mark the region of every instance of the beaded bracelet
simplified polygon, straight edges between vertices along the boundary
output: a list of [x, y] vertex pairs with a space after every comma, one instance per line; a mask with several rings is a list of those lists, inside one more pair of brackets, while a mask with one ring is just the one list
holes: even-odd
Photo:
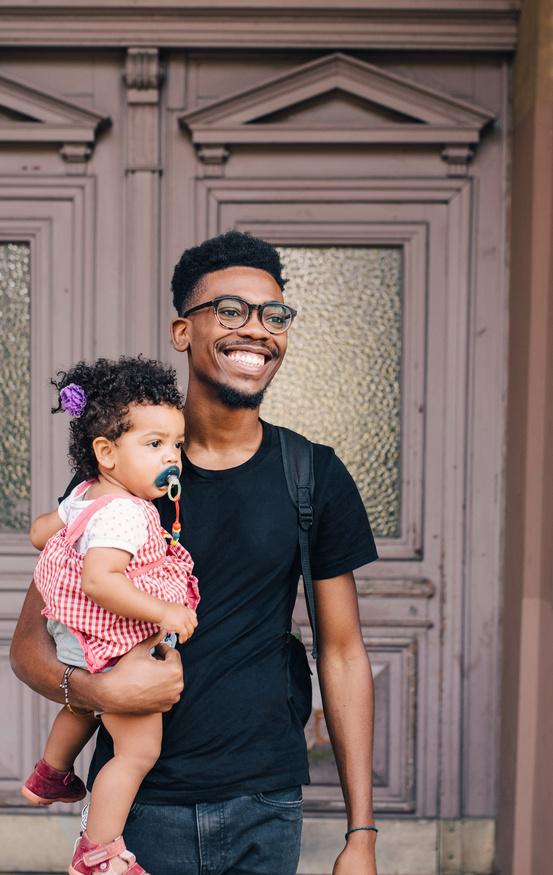
[[375, 827], [358, 827], [348, 830], [345, 834], [345, 838], [347, 842], [347, 840], [349, 835], [354, 832], [363, 830], [372, 831], [378, 833], [378, 829]]
[[68, 688], [69, 678], [77, 666], [66, 666], [63, 677], [59, 687], [63, 690], [65, 699], [65, 706], [70, 712], [76, 716], [87, 716], [93, 713], [92, 711], [79, 712], [74, 710], [69, 703]]

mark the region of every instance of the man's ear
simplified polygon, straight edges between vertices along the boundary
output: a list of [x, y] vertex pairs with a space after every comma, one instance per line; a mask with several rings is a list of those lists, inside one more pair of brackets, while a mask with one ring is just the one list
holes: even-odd
[[115, 465], [115, 460], [113, 456], [113, 443], [103, 436], [95, 438], [92, 444], [93, 450], [95, 454], [98, 465], [105, 469], [112, 469]]
[[189, 324], [189, 320], [181, 317], [177, 317], [172, 321], [170, 326], [172, 343], [173, 346], [176, 351], [183, 352], [187, 350], [189, 346], [188, 328]]

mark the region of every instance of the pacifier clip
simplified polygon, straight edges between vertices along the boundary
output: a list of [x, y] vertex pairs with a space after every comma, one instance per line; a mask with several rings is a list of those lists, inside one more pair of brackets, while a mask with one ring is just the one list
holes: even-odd
[[170, 545], [174, 546], [178, 543], [181, 532], [181, 524], [179, 520], [179, 501], [181, 494], [181, 486], [179, 478], [179, 469], [176, 465], [172, 465], [162, 471], [155, 481], [155, 485], [159, 488], [168, 485], [168, 497], [175, 505], [175, 510], [176, 516], [173, 524]]
[[168, 490], [167, 494], [169, 498], [175, 505], [175, 520], [172, 526], [172, 535], [170, 543], [171, 546], [175, 546], [179, 542], [181, 531], [181, 524], [179, 518], [179, 502], [181, 494], [181, 484], [179, 478], [175, 475], [170, 475], [168, 481]]

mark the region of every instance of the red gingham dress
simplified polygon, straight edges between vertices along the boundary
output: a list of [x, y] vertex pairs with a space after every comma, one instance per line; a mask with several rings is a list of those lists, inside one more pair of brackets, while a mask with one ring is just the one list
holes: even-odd
[[[92, 672], [97, 672], [131, 649], [136, 644], [158, 631], [159, 627], [152, 623], [118, 616], [95, 604], [81, 589], [81, 578], [84, 556], [76, 552], [72, 546], [83, 533], [91, 517], [112, 499], [124, 497], [118, 494], [102, 496], [81, 512], [69, 528], [64, 528], [49, 539], [36, 564], [34, 579], [46, 605], [42, 613], [65, 624], [82, 644], [88, 668]], [[146, 541], [129, 562], [125, 572], [138, 588], [165, 601], [181, 603], [194, 610], [200, 599], [196, 577], [192, 574], [193, 562], [189, 553], [179, 544], [171, 547], [165, 539], [158, 512], [151, 502], [130, 495], [128, 499], [136, 502], [144, 510], [147, 520], [148, 535]]]

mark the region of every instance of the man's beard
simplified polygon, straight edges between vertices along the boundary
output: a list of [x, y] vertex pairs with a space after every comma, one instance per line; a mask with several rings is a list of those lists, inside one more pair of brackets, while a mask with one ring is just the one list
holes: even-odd
[[238, 409], [251, 410], [256, 409], [260, 406], [264, 396], [266, 388], [254, 393], [248, 394], [237, 390], [223, 383], [215, 383], [219, 401], [231, 410], [240, 410]]

